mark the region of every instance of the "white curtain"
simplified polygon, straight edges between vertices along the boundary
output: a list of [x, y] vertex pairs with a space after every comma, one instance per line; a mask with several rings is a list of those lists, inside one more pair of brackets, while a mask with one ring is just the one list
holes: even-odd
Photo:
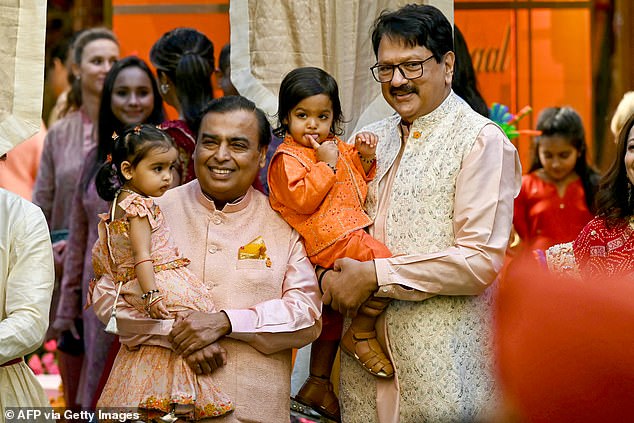
[[[230, 0], [231, 41], [231, 77], [233, 83], [241, 94], [251, 99], [272, 118], [277, 109], [277, 96], [279, 85], [285, 74], [297, 67], [312, 66], [322, 68], [333, 76], [338, 83], [344, 116], [348, 122], [345, 133], [350, 134], [356, 128], [394, 113], [384, 100], [380, 92], [380, 85], [372, 78], [369, 68], [376, 62], [371, 43], [371, 31], [374, 21], [384, 9], [394, 10], [413, 1], [403, 0]], [[453, 0], [436, 0], [423, 2], [438, 7], [453, 24]]]
[[44, 53], [46, 22], [46, 0], [0, 0], [0, 82], [0, 142], [0, 156], [37, 132], [40, 128], [44, 73]]

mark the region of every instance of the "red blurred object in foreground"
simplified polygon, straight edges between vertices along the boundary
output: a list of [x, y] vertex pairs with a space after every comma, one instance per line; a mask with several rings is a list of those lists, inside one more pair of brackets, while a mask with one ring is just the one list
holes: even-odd
[[634, 421], [634, 282], [614, 277], [582, 281], [556, 277], [532, 264], [513, 266], [509, 273], [501, 290], [497, 310], [497, 342], [500, 378], [507, 402], [517, 415], [513, 420], [524, 422], [617, 422]]

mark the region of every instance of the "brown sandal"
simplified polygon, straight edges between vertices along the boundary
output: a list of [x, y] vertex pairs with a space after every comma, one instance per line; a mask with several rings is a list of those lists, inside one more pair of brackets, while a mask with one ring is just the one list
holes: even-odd
[[391, 362], [384, 352], [376, 337], [376, 331], [362, 332], [354, 332], [350, 327], [343, 336], [340, 345], [341, 349], [349, 355], [358, 360], [365, 370], [377, 377], [388, 379], [394, 377], [394, 369]]
[[341, 422], [340, 409], [338, 400], [333, 390], [333, 386], [329, 379], [310, 375], [297, 394], [294, 399], [298, 403], [311, 408], [318, 413], [327, 418], [336, 422]]

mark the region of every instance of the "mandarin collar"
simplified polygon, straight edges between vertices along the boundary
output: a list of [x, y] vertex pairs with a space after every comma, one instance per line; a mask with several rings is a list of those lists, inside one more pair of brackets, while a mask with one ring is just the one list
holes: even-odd
[[418, 129], [431, 127], [443, 119], [454, 110], [459, 100], [452, 90], [451, 90], [448, 95], [438, 107], [429, 113], [418, 118], [413, 122], [410, 131], [412, 131], [414, 127]]
[[233, 213], [238, 212], [244, 209], [249, 205], [251, 201], [253, 196], [253, 191], [254, 189], [251, 185], [244, 196], [238, 199], [233, 202], [225, 204], [225, 205], [221, 210], [216, 209], [214, 202], [205, 195], [202, 191], [200, 184], [198, 183], [196, 195], [198, 202], [211, 211], [216, 211], [224, 213]]

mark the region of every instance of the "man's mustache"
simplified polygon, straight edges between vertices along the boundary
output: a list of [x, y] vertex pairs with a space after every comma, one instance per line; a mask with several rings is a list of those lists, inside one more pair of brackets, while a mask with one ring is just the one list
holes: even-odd
[[418, 88], [412, 85], [406, 85], [404, 86], [394, 87], [390, 87], [390, 91], [389, 91], [392, 96], [400, 95], [404, 95], [412, 93], [417, 94], [419, 93]]

